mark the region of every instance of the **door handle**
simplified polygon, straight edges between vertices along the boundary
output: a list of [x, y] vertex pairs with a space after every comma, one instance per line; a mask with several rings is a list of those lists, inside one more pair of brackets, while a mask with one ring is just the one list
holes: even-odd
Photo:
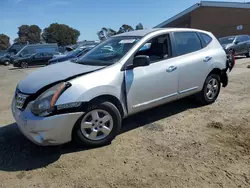
[[205, 62], [207, 62], [211, 60], [213, 58], [209, 56], [207, 56], [202, 60]]
[[175, 71], [177, 68], [176, 66], [170, 66], [166, 71], [170, 73], [171, 72]]

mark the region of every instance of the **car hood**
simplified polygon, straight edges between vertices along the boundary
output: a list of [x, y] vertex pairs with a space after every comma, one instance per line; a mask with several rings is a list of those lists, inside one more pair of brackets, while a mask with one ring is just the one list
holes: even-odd
[[58, 55], [53, 55], [53, 60], [55, 58], [66, 57], [68, 55], [64, 54], [60, 54]]
[[230, 43], [228, 44], [222, 44], [222, 47], [225, 49], [234, 45]]
[[78, 75], [81, 75], [89, 73], [100, 69], [106, 67], [104, 66], [96, 66], [84, 65], [68, 62], [62, 62], [64, 63], [56, 64], [52, 65], [41, 68], [36, 71], [35, 71], [30, 74], [17, 85], [18, 89], [22, 92], [28, 94], [33, 94], [35, 93], [47, 85], [66, 80], [74, 77]]

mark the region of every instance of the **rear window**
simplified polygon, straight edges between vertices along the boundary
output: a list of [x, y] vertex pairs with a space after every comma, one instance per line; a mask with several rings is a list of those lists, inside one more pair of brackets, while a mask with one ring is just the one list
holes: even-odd
[[200, 35], [202, 38], [205, 45], [206, 47], [212, 40], [212, 38], [208, 35], [204, 33], [200, 33]]
[[203, 48], [202, 47], [200, 39], [197, 34], [198, 33], [192, 32], [177, 32], [173, 34], [175, 35], [174, 36], [176, 44], [177, 51], [177, 55], [182, 55], [194, 52], [199, 50]]

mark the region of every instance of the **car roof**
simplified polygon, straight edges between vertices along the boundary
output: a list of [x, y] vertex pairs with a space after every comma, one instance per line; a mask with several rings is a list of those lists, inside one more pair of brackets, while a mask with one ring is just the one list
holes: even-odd
[[127, 32], [113, 36], [113, 37], [128, 36], [134, 36], [143, 37], [149, 34], [154, 32], [159, 31], [174, 32], [181, 31], [185, 32], [185, 31], [202, 32], [207, 32], [205, 31], [195, 29], [185, 28], [154, 28], [152, 29], [136, 30], [135, 31]]
[[46, 46], [57, 46], [57, 43], [43, 43], [41, 44], [28, 44], [25, 46], [33, 47]]
[[230, 36], [221, 37], [218, 39], [229, 38], [234, 38], [238, 36], [242, 36], [240, 35], [234, 35]]

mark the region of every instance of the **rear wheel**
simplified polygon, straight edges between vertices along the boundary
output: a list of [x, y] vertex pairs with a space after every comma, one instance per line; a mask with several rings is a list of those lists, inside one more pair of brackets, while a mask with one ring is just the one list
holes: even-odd
[[87, 111], [77, 122], [74, 129], [73, 135], [73, 139], [77, 141], [79, 144], [90, 147], [96, 147], [106, 145], [110, 143], [116, 136], [120, 131], [121, 127], [121, 116], [118, 109], [117, 110], [116, 106], [109, 102], [102, 102], [98, 104], [90, 106]]
[[4, 61], [4, 65], [6, 66], [10, 65], [10, 62], [8, 61]]
[[228, 52], [229, 54], [235, 56], [235, 51], [232, 49], [231, 48]]
[[26, 62], [21, 62], [20, 66], [21, 64], [21, 68], [28, 68], [28, 63]]
[[204, 105], [208, 105], [214, 103], [218, 96], [219, 95], [221, 86], [220, 79], [219, 75], [215, 74], [210, 74], [206, 79], [202, 90], [197, 96], [199, 101]]
[[250, 46], [248, 49], [248, 53], [245, 54], [245, 55], [248, 59], [250, 56]]

